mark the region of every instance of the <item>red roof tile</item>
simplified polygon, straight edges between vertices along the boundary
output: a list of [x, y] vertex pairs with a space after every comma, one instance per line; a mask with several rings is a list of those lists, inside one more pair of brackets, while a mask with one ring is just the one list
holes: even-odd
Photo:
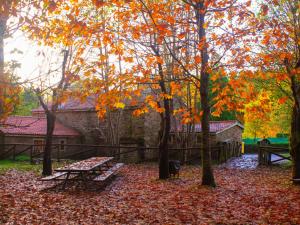
[[[47, 122], [46, 118], [39, 118], [28, 116], [11, 116], [9, 117], [8, 117], [5, 123], [6, 124], [1, 127], [0, 126], [0, 131], [4, 133], [4, 134], [13, 135], [32, 135], [45, 136], [46, 134], [46, 130]], [[81, 136], [81, 134], [77, 131], [71, 128], [66, 127], [57, 121], [56, 120], [54, 132], [54, 136]]]
[[[86, 111], [95, 110], [95, 105], [96, 97], [94, 96], [90, 96], [88, 97], [87, 97], [86, 101], [82, 102], [78, 99], [68, 98], [70, 99], [63, 103], [58, 107], [58, 110], [77, 111]], [[44, 112], [44, 110], [41, 106], [36, 109], [33, 109], [32, 112]], [[51, 105], [52, 104], [49, 104], [49, 108]]]
[[[242, 128], [242, 129], [244, 128], [242, 124], [235, 120], [228, 120], [224, 121], [210, 121], [210, 132], [213, 133], [217, 133], [227, 129], [236, 125]], [[198, 132], [202, 132], [201, 124], [195, 124], [195, 131]], [[179, 126], [181, 127], [177, 129], [177, 132], [182, 132], [182, 126]], [[172, 130], [174, 133], [174, 128]]]

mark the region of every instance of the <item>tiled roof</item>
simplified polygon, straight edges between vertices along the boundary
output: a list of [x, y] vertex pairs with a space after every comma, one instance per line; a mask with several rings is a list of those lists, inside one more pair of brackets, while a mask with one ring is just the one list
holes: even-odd
[[[242, 129], [244, 128], [242, 124], [235, 120], [228, 120], [224, 121], [210, 121], [210, 132], [213, 133], [218, 133], [225, 130], [230, 128], [234, 126], [238, 126], [242, 128]], [[198, 132], [202, 132], [201, 124], [195, 124], [195, 131]], [[177, 129], [177, 132], [182, 132], [182, 127], [181, 125], [179, 129]], [[172, 131], [175, 132], [175, 130], [176, 129], [172, 128]]]
[[[95, 110], [95, 96], [88, 96], [85, 102], [84, 100], [83, 102], [78, 99], [70, 98], [65, 102], [61, 104], [58, 108], [58, 110], [75, 111], [86, 111]], [[32, 111], [33, 113], [44, 112], [44, 110], [41, 106], [36, 109], [33, 109]], [[51, 105], [52, 104], [49, 104], [49, 108]]]
[[[46, 134], [47, 121], [46, 118], [37, 118], [29, 116], [11, 116], [9, 117], [8, 117], [3, 126], [0, 127], [0, 131], [4, 133], [4, 134], [13, 135], [32, 135], [45, 136]], [[77, 131], [71, 128], [66, 127], [57, 121], [56, 120], [54, 132], [54, 136], [81, 136], [81, 134]]]

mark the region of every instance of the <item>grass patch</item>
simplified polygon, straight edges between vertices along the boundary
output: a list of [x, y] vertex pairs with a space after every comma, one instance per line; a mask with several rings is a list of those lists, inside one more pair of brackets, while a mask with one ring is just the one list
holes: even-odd
[[[0, 160], [0, 174], [3, 174], [7, 171], [13, 169], [21, 171], [30, 171], [34, 172], [38, 174], [41, 174], [42, 170], [42, 162], [39, 164], [31, 164], [30, 161], [30, 157], [27, 155], [18, 155], [15, 160], [10, 159]], [[70, 163], [68, 162], [53, 162], [52, 165], [53, 168], [56, 168], [64, 166], [66, 163]]]
[[281, 153], [279, 154], [285, 157], [290, 157], [291, 156], [290, 153]]
[[34, 165], [29, 162], [30, 161], [10, 160], [0, 160], [0, 174], [2, 174], [9, 170], [14, 169], [22, 171], [32, 171], [37, 173], [41, 172], [42, 166], [41, 164], [37, 165]]
[[292, 167], [292, 161], [286, 161], [280, 164], [279, 165], [281, 168], [288, 169]]
[[[289, 168], [292, 166], [292, 161], [286, 160], [285, 161], [279, 164], [279, 166], [282, 168], [286, 168], [284, 169]], [[281, 153], [279, 154], [285, 157], [291, 157], [290, 153], [286, 152], [287, 153]]]

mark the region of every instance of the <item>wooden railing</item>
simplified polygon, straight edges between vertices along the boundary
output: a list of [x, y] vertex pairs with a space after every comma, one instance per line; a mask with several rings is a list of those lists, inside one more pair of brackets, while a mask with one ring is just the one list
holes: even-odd
[[[278, 162], [283, 160], [287, 160], [291, 161], [291, 157], [288, 157], [282, 154], [290, 152], [288, 148], [269, 146], [259, 146], [258, 157], [259, 165], [270, 165], [273, 163]], [[272, 161], [272, 155], [275, 155], [279, 157], [280, 158]]]
[[[74, 144], [65, 144], [63, 148], [67, 149], [62, 151], [59, 144], [52, 144], [52, 159], [59, 161], [67, 159], [83, 159], [95, 156], [111, 156], [120, 161], [136, 162], [155, 161], [158, 159], [158, 147], [131, 146], [120, 145], [116, 146], [102, 145]], [[0, 145], [2, 149], [0, 152], [0, 159], [4, 159], [9, 158], [15, 161], [19, 155], [27, 155], [31, 163], [39, 161], [43, 158], [43, 152], [35, 152], [36, 147], [40, 147], [45, 145], [12, 144], [8, 144], [6, 145]], [[198, 163], [201, 159], [201, 151], [199, 147], [188, 147], [184, 148], [169, 148], [170, 159], [175, 159], [180, 160], [183, 164], [195, 162]], [[216, 163], [224, 163], [230, 158], [239, 156], [241, 153], [241, 145], [230, 146], [222, 145], [211, 147], [212, 155], [212, 160]]]

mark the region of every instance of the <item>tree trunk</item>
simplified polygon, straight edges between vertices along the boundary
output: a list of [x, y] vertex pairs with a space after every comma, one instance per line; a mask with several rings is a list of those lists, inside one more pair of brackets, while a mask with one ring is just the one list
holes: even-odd
[[45, 147], [44, 151], [43, 162], [43, 173], [41, 173], [45, 176], [51, 175], [52, 173], [52, 164], [51, 160], [52, 144], [53, 134], [55, 126], [55, 122], [56, 118], [55, 114], [52, 112], [48, 111], [46, 114], [47, 120], [47, 131]]
[[58, 108], [59, 103], [58, 99], [62, 96], [62, 93], [58, 93], [64, 91], [68, 86], [68, 82], [66, 82], [65, 72], [69, 55], [69, 49], [67, 50], [63, 50], [64, 57], [62, 65], [62, 75], [61, 79], [56, 88], [53, 88], [52, 93], [52, 105], [50, 110], [49, 111], [48, 105], [45, 104], [43, 98], [42, 98], [40, 90], [37, 90], [39, 100], [46, 114], [47, 120], [47, 127], [46, 142], [44, 151], [43, 168], [43, 172], [42, 174], [46, 176], [52, 174], [52, 166], [51, 157], [52, 143], [54, 128], [55, 128], [56, 112]]
[[[6, 21], [0, 18], [0, 87], [4, 87], [3, 86], [5, 80], [4, 69], [4, 38], [6, 26]], [[4, 112], [3, 98], [4, 92], [3, 93], [3, 88], [0, 88], [0, 118], [1, 118]]]
[[207, 94], [208, 96], [208, 92], [206, 87], [207, 83], [204, 81], [202, 81], [206, 79], [201, 79], [201, 104], [203, 111], [203, 115], [201, 123], [202, 129], [202, 185], [216, 186], [214, 178], [213, 171], [211, 163], [211, 156], [209, 127], [210, 109]]
[[[171, 121], [170, 100], [166, 98], [164, 98], [163, 102], [164, 106], [164, 110], [165, 110], [163, 114], [161, 126], [161, 137], [159, 145], [159, 179], [165, 179], [169, 178], [169, 161], [168, 144], [169, 134], [170, 136]], [[159, 83], [162, 93], [167, 94], [167, 90], [165, 85], [164, 80], [162, 65], [158, 64], [160, 79], [161, 79]]]
[[168, 109], [169, 105], [169, 100], [165, 99], [164, 102], [165, 114], [164, 112], [163, 118], [162, 129], [162, 134], [161, 139], [159, 145], [159, 179], [165, 179], [169, 178], [169, 161], [168, 146], [168, 142], [170, 131], [170, 113]]
[[0, 79], [2, 82], [4, 75], [4, 38], [5, 28], [5, 24], [0, 19]]
[[198, 2], [196, 5], [196, 12], [197, 24], [198, 30], [199, 42], [202, 42], [201, 57], [200, 91], [201, 101], [201, 105], [203, 112], [203, 116], [201, 121], [202, 131], [202, 185], [206, 185], [214, 187], [216, 186], [213, 173], [211, 162], [210, 136], [209, 126], [210, 114], [209, 96], [208, 91], [209, 93], [209, 73], [207, 72], [208, 66], [208, 62], [209, 58], [206, 40], [206, 31], [204, 27], [205, 19], [205, 8], [203, 2]]
[[292, 173], [292, 178], [295, 179], [300, 179], [300, 111], [296, 104], [295, 104], [293, 108], [291, 126], [291, 135], [290, 140], [291, 150], [291, 154], [293, 162]]
[[[292, 159], [293, 166], [292, 167], [292, 175], [293, 183], [299, 183], [299, 181], [294, 180], [296, 179], [300, 179], [300, 94], [299, 96], [300, 89], [299, 80], [298, 82], [297, 77], [292, 74], [288, 59], [285, 59], [284, 61], [286, 68], [287, 72], [290, 76], [291, 80], [291, 90], [293, 95], [294, 103], [292, 114], [291, 122], [291, 126], [290, 143], [291, 149], [290, 151]], [[300, 58], [294, 68], [295, 70], [299, 69], [300, 65]], [[300, 54], [300, 50], [299, 48], [299, 52]]]

